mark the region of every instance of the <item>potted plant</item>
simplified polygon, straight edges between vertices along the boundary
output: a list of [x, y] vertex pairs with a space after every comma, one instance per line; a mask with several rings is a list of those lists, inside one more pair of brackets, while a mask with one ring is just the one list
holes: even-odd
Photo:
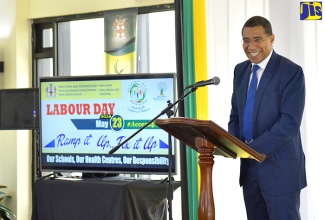
[[[0, 204], [0, 219], [3, 220], [12, 220], [12, 217], [16, 218], [15, 214], [9, 209], [4, 206]], [[4, 192], [0, 191], [0, 202], [4, 199], [6, 198], [10, 198], [10, 196], [5, 194]], [[0, 185], [0, 188], [6, 188], [6, 186]]]

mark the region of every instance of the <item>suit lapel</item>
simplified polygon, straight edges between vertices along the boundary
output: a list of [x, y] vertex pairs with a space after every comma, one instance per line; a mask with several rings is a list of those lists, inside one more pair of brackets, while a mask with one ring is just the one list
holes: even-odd
[[237, 96], [241, 96], [237, 98], [238, 102], [238, 111], [242, 113], [240, 114], [243, 116], [246, 100], [247, 93], [248, 91], [248, 87], [250, 76], [251, 69], [252, 65], [250, 64], [246, 66], [245, 66], [243, 70], [244, 74], [243, 73], [239, 79], [240, 81]]
[[256, 93], [254, 106], [253, 121], [253, 125], [256, 117], [256, 114], [258, 110], [263, 94], [266, 88], [273, 76], [276, 70], [277, 65], [276, 64], [278, 55], [273, 51], [272, 55], [264, 71], [258, 86]]

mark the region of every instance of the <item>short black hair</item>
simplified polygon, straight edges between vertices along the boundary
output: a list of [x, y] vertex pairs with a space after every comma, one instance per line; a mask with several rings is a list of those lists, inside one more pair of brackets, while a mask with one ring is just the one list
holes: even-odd
[[265, 33], [267, 36], [271, 36], [273, 34], [272, 29], [271, 23], [265, 18], [260, 16], [254, 16], [250, 18], [245, 22], [245, 23], [242, 29], [242, 35], [243, 33], [243, 29], [246, 27], [251, 27], [262, 26], [264, 29]]

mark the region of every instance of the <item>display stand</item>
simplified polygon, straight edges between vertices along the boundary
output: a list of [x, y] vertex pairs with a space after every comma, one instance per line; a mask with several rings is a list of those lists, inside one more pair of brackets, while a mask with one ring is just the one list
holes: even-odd
[[265, 155], [259, 153], [233, 136], [225, 130], [212, 121], [208, 120], [201, 120], [179, 117], [178, 118], [162, 119], [156, 119], [155, 124], [160, 127], [179, 140], [199, 153], [198, 162], [201, 173], [201, 184], [198, 215], [199, 220], [215, 220], [215, 212], [212, 185], [212, 170], [214, 162], [214, 155], [219, 155], [230, 158], [249, 158], [254, 159], [260, 162], [264, 162]]

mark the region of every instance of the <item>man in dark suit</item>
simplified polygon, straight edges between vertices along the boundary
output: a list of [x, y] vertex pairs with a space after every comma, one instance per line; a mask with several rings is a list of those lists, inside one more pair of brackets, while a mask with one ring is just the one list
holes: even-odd
[[[307, 186], [305, 166], [305, 158], [301, 141], [300, 129], [305, 103], [305, 82], [302, 68], [288, 59], [278, 54], [273, 50], [274, 36], [270, 22], [263, 17], [255, 16], [246, 21], [242, 29], [243, 48], [248, 60], [236, 65], [234, 72], [233, 91], [231, 102], [232, 106], [228, 128], [230, 133], [244, 142], [259, 153], [265, 154], [267, 158], [261, 163], [251, 159], [241, 159], [240, 178], [240, 184], [243, 188], [243, 192], [248, 220], [296, 220], [300, 219], [299, 209], [300, 205], [300, 191]], [[257, 89], [252, 89], [254, 94], [252, 98], [249, 89], [253, 75], [252, 65], [258, 64], [256, 73]]]

